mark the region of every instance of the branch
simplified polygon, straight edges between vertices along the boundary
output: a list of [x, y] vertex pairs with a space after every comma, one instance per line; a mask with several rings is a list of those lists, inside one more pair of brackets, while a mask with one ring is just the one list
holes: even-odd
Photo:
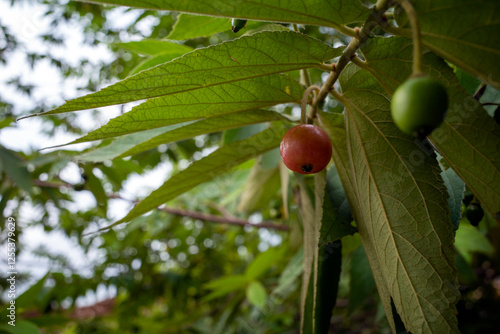
[[281, 230], [286, 231], [289, 229], [289, 225], [280, 224], [276, 224], [272, 222], [267, 222], [265, 221], [258, 224], [253, 224], [246, 220], [235, 217], [231, 217], [231, 218], [197, 212], [189, 211], [180, 209], [161, 207], [159, 210], [172, 214], [210, 222], [222, 223], [243, 226], [250, 226], [260, 228], [264, 228]]
[[379, 1], [372, 11], [370, 17], [365, 22], [362, 27], [357, 29], [357, 35], [350, 42], [337, 62], [333, 67], [333, 69], [318, 93], [312, 104], [310, 113], [314, 118], [319, 103], [326, 99], [327, 96], [332, 89], [340, 74], [356, 54], [357, 49], [358, 50], [362, 43], [366, 41], [375, 27], [387, 25], [387, 21], [384, 15], [385, 12], [392, 3], [391, 1]]
[[[232, 216], [227, 213], [223, 216], [221, 216], [179, 209], [164, 207], [160, 207], [156, 209], [175, 215], [182, 216], [209, 222], [220, 223], [243, 226], [250, 226], [258, 228], [265, 228], [285, 231], [289, 230], [289, 226], [284, 224], [277, 224], [273, 222], [266, 221], [256, 224], [251, 223], [247, 220]], [[32, 182], [37, 186], [49, 188], [56, 188], [65, 187], [74, 189], [75, 185], [65, 182], [60, 183], [44, 181], [37, 179]], [[137, 201], [126, 199], [118, 194], [107, 194], [108, 199], [121, 199], [136, 204], [139, 202]]]

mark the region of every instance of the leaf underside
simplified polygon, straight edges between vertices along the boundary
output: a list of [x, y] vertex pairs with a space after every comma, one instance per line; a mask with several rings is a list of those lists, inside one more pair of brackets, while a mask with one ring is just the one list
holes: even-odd
[[[389, 319], [391, 319], [391, 297], [408, 330], [415, 333], [458, 332], [455, 305], [457, 295], [453, 257], [453, 236], [447, 203], [448, 194], [440, 176], [440, 169], [434, 157], [424, 154], [421, 149], [412, 139], [402, 135], [392, 122], [389, 110], [389, 100], [382, 88], [371, 74], [352, 64], [345, 69], [340, 78], [340, 83], [343, 93], [340, 101], [346, 106], [345, 139], [334, 142], [334, 159], [352, 208], [355, 220], [370, 262], [383, 304]], [[329, 132], [332, 137], [342, 138], [341, 130], [335, 126], [335, 120], [323, 112], [320, 116], [325, 124], [330, 124]], [[412, 165], [410, 158], [417, 153], [421, 158], [419, 165]]]
[[[493, 216], [500, 211], [500, 126], [488, 115], [479, 102], [466, 92], [450, 68], [443, 60], [428, 51], [423, 58], [424, 71], [447, 87], [449, 102], [449, 109], [443, 124], [431, 134], [429, 138], [446, 161], [465, 182], [479, 199], [481, 203]], [[388, 94], [392, 94], [396, 87], [406, 80], [411, 73], [412, 46], [411, 40], [403, 37], [393, 37], [389, 38], [371, 38], [362, 49], [372, 72]], [[416, 144], [423, 148], [426, 155], [432, 153], [433, 149], [424, 142], [413, 139]], [[418, 164], [420, 157], [414, 153], [409, 161], [413, 165]], [[398, 71], [391, 70], [398, 67]]]

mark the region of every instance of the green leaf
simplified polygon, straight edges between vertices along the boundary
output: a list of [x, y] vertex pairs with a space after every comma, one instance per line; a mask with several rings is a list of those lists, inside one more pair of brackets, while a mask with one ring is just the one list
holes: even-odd
[[449, 194], [448, 203], [451, 213], [450, 217], [454, 228], [454, 233], [458, 229], [461, 217], [462, 203], [465, 191], [465, 184], [455, 172], [450, 168], [442, 171], [441, 175], [446, 186]]
[[282, 272], [278, 281], [278, 285], [272, 292], [271, 296], [279, 296], [284, 298], [294, 291], [299, 280], [300, 275], [303, 271], [303, 267], [304, 253], [303, 248], [299, 248], [301, 249], [294, 255], [285, 268]]
[[468, 263], [471, 263], [473, 254], [476, 253], [480, 253], [492, 256], [494, 252], [494, 249], [490, 241], [475, 227], [469, 224], [462, 223], [456, 233], [455, 240], [455, 246], [457, 250], [464, 258]]
[[313, 0], [305, 0], [301, 1], [295, 0], [290, 1], [268, 0], [264, 3], [253, 0], [201, 0], [195, 1], [175, 0], [171, 1], [161, 0], [92, 0], [96, 3], [119, 5], [143, 8], [175, 11], [214, 16], [221, 16], [231, 18], [239, 18], [278, 22], [285, 22], [309, 25], [320, 25], [333, 27], [344, 31], [344, 25], [351, 23], [364, 21], [369, 13], [369, 9], [363, 5], [362, 1], [342, 0], [327, 0], [320, 3]]
[[110, 120], [107, 124], [81, 138], [68, 144], [72, 144], [105, 139], [155, 128], [207, 118], [284, 103], [298, 102], [301, 98], [304, 90], [297, 81], [285, 75], [272, 75], [266, 77], [258, 78], [201, 89], [196, 91], [180, 93], [150, 100], [134, 108], [130, 111], [120, 116]]
[[[351, 203], [358, 229], [370, 261], [386, 313], [393, 327], [393, 316], [388, 297], [392, 297], [395, 306], [408, 330], [415, 333], [458, 332], [455, 304], [459, 296], [455, 283], [457, 274], [454, 265], [453, 233], [448, 210], [448, 195], [440, 175], [441, 171], [435, 158], [425, 154], [413, 140], [401, 133], [391, 120], [389, 100], [376, 80], [370, 73], [350, 64], [340, 75], [340, 85], [344, 95], [336, 97], [345, 107], [348, 158], [350, 162], [349, 180], [354, 188], [348, 191], [356, 194], [355, 203]], [[415, 165], [411, 159], [416, 155], [421, 159]], [[390, 296], [381, 296], [388, 291]]]
[[139, 54], [154, 56], [155, 55], [160, 55], [171, 54], [175, 57], [182, 55], [189, 52], [194, 51], [191, 47], [181, 44], [164, 40], [144, 39], [146, 40], [122, 43], [118, 43], [114, 44], [114, 45]]
[[39, 334], [41, 333], [37, 326], [31, 322], [26, 320], [20, 319], [22, 320], [16, 320], [15, 322], [15, 326], [12, 326], [4, 323], [0, 324], [0, 331], [4, 331], [8, 333], [15, 334]]
[[226, 295], [239, 290], [244, 289], [248, 282], [248, 278], [243, 275], [234, 275], [230, 276], [227, 276], [211, 281], [204, 285], [204, 289], [213, 290], [211, 293], [204, 297], [204, 301], [209, 301]]
[[227, 18], [219, 18], [207, 16], [180, 14], [173, 28], [173, 29], [167, 37], [168, 39], [179, 40], [184, 40], [210, 36], [216, 33], [226, 31], [231, 29], [231, 24]]
[[332, 311], [335, 305], [341, 268], [341, 242], [337, 241], [318, 247], [321, 225], [325, 223], [323, 214], [326, 183], [326, 171], [314, 175], [314, 209], [312, 205], [312, 198], [309, 198], [309, 192], [302, 183], [301, 192], [301, 202], [304, 209], [308, 210], [302, 212], [304, 227], [304, 271], [301, 306], [302, 313], [301, 322], [302, 333], [327, 333], [330, 326]]
[[271, 248], [266, 251], [258, 254], [254, 260], [247, 268], [245, 272], [245, 275], [249, 281], [258, 279], [264, 275], [271, 267], [273, 265], [280, 261], [284, 253], [285, 248]]
[[461, 85], [465, 88], [466, 92], [470, 95], [474, 95], [479, 87], [481, 86], [481, 81], [467, 72], [459, 68], [455, 68], [454, 71], [457, 78], [460, 82]]
[[130, 75], [133, 75], [145, 70], [149, 69], [158, 65], [166, 63], [170, 61], [175, 58], [182, 56], [184, 54], [166, 53], [164, 54], [160, 54], [147, 58], [130, 71]]
[[199, 121], [170, 131], [166, 131], [129, 149], [118, 157], [123, 157], [133, 155], [156, 147], [162, 144], [183, 140], [194, 137], [198, 135], [217, 132], [228, 129], [241, 127], [252, 124], [256, 124], [265, 122], [284, 121], [284, 117], [275, 112], [267, 110], [253, 110], [214, 117]]
[[[318, 112], [318, 120], [322, 127], [328, 134], [332, 140], [332, 148], [333, 146], [332, 156], [346, 195], [349, 203], [354, 209], [352, 213], [356, 221], [361, 215], [357, 209], [360, 204], [351, 170], [352, 170], [347, 147], [347, 136], [343, 114]], [[386, 284], [382, 269], [382, 265], [379, 259], [376, 255], [377, 251], [373, 240], [364, 237], [363, 245], [368, 255], [370, 264], [377, 286], [382, 303], [387, 314], [387, 318], [391, 327], [394, 331], [395, 327], [394, 318], [392, 315], [390, 291]]]
[[102, 208], [103, 212], [106, 213], [107, 211], [108, 197], [104, 188], [101, 179], [96, 176], [93, 171], [93, 166], [89, 164], [90, 165], [84, 165], [83, 167], [87, 178], [85, 182], [86, 187], [91, 191], [94, 196], [98, 207]]
[[323, 201], [323, 216], [320, 231], [320, 236], [319, 243], [322, 244], [330, 243], [340, 239], [344, 236], [353, 234], [358, 230], [353, 226], [351, 225], [352, 217], [351, 211], [336, 168], [333, 167], [328, 170], [325, 197]]
[[264, 286], [258, 281], [251, 281], [246, 290], [246, 295], [249, 302], [260, 309], [264, 309], [267, 299], [267, 293]]
[[177, 124], [155, 129], [147, 130], [122, 136], [114, 140], [109, 144], [97, 147], [74, 157], [77, 159], [84, 161], [100, 162], [114, 159], [141, 143], [145, 142], [165, 132], [171, 131], [183, 125], [183, 124]]
[[19, 187], [30, 194], [33, 185], [32, 184], [31, 176], [25, 165], [24, 161], [11, 151], [7, 149], [0, 145], [0, 172], [4, 171], [9, 178]]
[[[500, 90], [500, 68], [498, 64], [500, 57], [500, 22], [495, 14], [500, 12], [500, 2], [496, 0], [483, 0], [479, 1], [465, 0], [435, 0], [431, 1], [412, 1], [418, 16], [423, 44], [437, 54], [487, 82]], [[403, 27], [401, 33], [411, 38], [411, 30], [406, 16], [402, 10], [396, 10], [396, 17], [398, 26]]]
[[349, 273], [350, 277], [349, 284], [349, 302], [348, 307], [350, 314], [365, 301], [367, 297], [371, 296], [376, 286], [367, 256], [363, 246], [360, 246], [354, 251], [352, 255]]
[[[449, 164], [469, 187], [479, 199], [483, 206], [494, 216], [496, 212], [500, 212], [500, 149], [500, 127], [485, 111], [477, 101], [464, 90], [452, 71], [443, 60], [428, 52], [424, 56], [423, 60], [425, 72], [437, 79], [447, 88], [449, 99], [449, 108], [448, 113], [442, 125], [431, 134], [430, 139]], [[371, 38], [362, 49], [371, 71], [388, 93], [392, 94], [395, 88], [405, 81], [411, 73], [411, 40], [399, 37], [391, 38]], [[424, 142], [413, 140], [420, 146], [426, 154], [433, 154], [433, 148]], [[409, 162], [413, 165], [419, 164], [419, 156], [413, 154]]]
[[[262, 162], [254, 164], [251, 169], [238, 203], [237, 212], [252, 212], [261, 209], [260, 206], [267, 208], [271, 199], [275, 197], [277, 192], [280, 188], [281, 180], [278, 167], [267, 169], [264, 168]], [[275, 150], [265, 153], [267, 154], [275, 151]]]
[[[47, 274], [31, 286], [24, 292], [15, 299], [15, 304], [17, 312], [21, 311], [20, 310], [36, 306], [37, 299], [43, 287], [48, 274]], [[0, 312], [0, 317], [5, 320], [9, 311], [7, 308], [10, 304], [7, 304], [2, 308]]]
[[240, 164], [273, 148], [279, 146], [281, 139], [287, 130], [282, 124], [276, 124], [254, 136], [244, 140], [235, 142], [220, 148], [208, 156], [200, 160], [194, 162], [187, 168], [172, 177], [145, 199], [137, 204], [123, 219], [106, 228], [128, 221], [145, 213], [157, 207], [202, 183], [211, 180], [217, 176], [228, 172], [232, 169]]
[[58, 108], [42, 114], [47, 115], [95, 108], [168, 95], [176, 93], [194, 91], [227, 83], [300, 69], [319, 66], [324, 62], [340, 55], [343, 48], [332, 48], [320, 41], [305, 35], [290, 31], [286, 32], [273, 32], [265, 31], [194, 51], [165, 64], [143, 71], [94, 93], [70, 101]]

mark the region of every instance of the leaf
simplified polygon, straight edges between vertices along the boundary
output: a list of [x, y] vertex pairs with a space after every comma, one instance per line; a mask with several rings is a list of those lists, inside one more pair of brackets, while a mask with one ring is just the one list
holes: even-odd
[[[15, 299], [15, 305], [17, 311], [28, 308], [36, 306], [37, 299], [44, 285], [45, 281], [48, 276], [48, 274], [42, 277], [42, 278], [32, 285], [24, 292]], [[0, 317], [5, 320], [10, 311], [6, 308], [11, 304], [7, 303], [0, 311]]]
[[461, 218], [462, 202], [464, 197], [465, 189], [465, 184], [455, 172], [450, 168], [442, 171], [441, 175], [446, 186], [449, 194], [448, 203], [451, 213], [450, 217], [454, 228], [454, 234], [458, 228]]
[[455, 246], [457, 250], [464, 258], [468, 263], [471, 263], [473, 254], [476, 253], [481, 253], [490, 256], [492, 256], [494, 252], [494, 249], [490, 241], [475, 227], [469, 224], [462, 223], [456, 233], [455, 242]]
[[[355, 204], [351, 203], [359, 232], [370, 261], [385, 310], [392, 327], [394, 323], [389, 297], [393, 299], [395, 306], [407, 329], [413, 333], [458, 332], [455, 304], [459, 296], [455, 283], [457, 274], [454, 265], [453, 235], [448, 210], [447, 192], [440, 175], [441, 171], [435, 158], [425, 154], [418, 145], [398, 130], [391, 120], [389, 101], [382, 88], [370, 73], [351, 64], [340, 74], [340, 85], [344, 94], [336, 97], [345, 107], [347, 148], [350, 164], [349, 183], [343, 181], [344, 185], [354, 187], [345, 193], [355, 193]], [[412, 164], [410, 158], [417, 154], [421, 159], [418, 164]], [[389, 295], [383, 296], [388, 291]]]
[[15, 322], [15, 326], [12, 326], [5, 323], [0, 324], [0, 331], [4, 331], [8, 333], [15, 334], [39, 334], [41, 333], [37, 326], [33, 323], [29, 321], [21, 319], [22, 320], [16, 320]]
[[[484, 0], [480, 1], [468, 0], [435, 0], [431, 1], [413, 1], [412, 3], [418, 16], [423, 44], [437, 54], [487, 82], [500, 90], [500, 68], [498, 64], [500, 57], [500, 22], [496, 15], [500, 10], [500, 2], [496, 0]], [[402, 10], [396, 10], [396, 17], [398, 26], [403, 27], [402, 32], [406, 37], [411, 37], [411, 30], [406, 16]]]
[[[467, 94], [445, 62], [431, 53], [426, 53], [423, 58], [424, 70], [440, 82], [447, 88], [449, 99], [449, 108], [448, 113], [442, 125], [431, 134], [430, 139], [447, 162], [464, 181], [480, 200], [483, 206], [494, 216], [496, 212], [500, 212], [500, 126], [494, 122], [475, 99]], [[392, 94], [395, 88], [405, 81], [411, 72], [411, 40], [399, 37], [391, 38], [371, 38], [362, 49], [373, 74], [388, 93]], [[433, 154], [433, 148], [424, 142], [414, 140], [423, 150], [427, 154]], [[412, 165], [419, 164], [419, 156], [414, 154], [409, 161]]]
[[349, 284], [349, 301], [348, 308], [350, 314], [365, 301], [367, 297], [371, 295], [376, 286], [367, 256], [363, 246], [359, 246], [352, 254], [351, 263], [349, 273], [350, 277]]
[[179, 54], [171, 53], [167, 53], [163, 54], [163, 53], [148, 58], [143, 61], [130, 71], [130, 75], [133, 75], [145, 70], [149, 69], [158, 65], [166, 63], [170, 61], [175, 58], [182, 56], [185, 53]]
[[159, 128], [128, 134], [120, 137], [116, 139], [109, 144], [103, 146], [99, 146], [95, 148], [74, 157], [77, 159], [84, 161], [100, 162], [114, 159], [141, 143], [145, 142], [165, 132], [171, 131], [186, 123], [181, 124], [177, 124]]
[[251, 281], [246, 290], [246, 295], [249, 302], [260, 309], [264, 309], [267, 299], [267, 293], [264, 286], [258, 281]]
[[[351, 171], [351, 163], [349, 157], [349, 153], [347, 149], [347, 136], [344, 121], [344, 114], [328, 113], [319, 111], [318, 114], [318, 120], [322, 127], [328, 134], [332, 140], [332, 148], [333, 146], [332, 156], [348, 200], [353, 209], [353, 216], [356, 221], [360, 215], [357, 209], [360, 205], [359, 200]], [[375, 245], [372, 240], [364, 238], [363, 245], [369, 258], [370, 264], [381, 300], [387, 314], [387, 318], [391, 327], [394, 331], [395, 327], [394, 318], [392, 314], [390, 292], [383, 276], [382, 265], [379, 259], [376, 255]]]
[[126, 113], [109, 121], [106, 125], [68, 144], [73, 144], [110, 138], [150, 129], [212, 117], [284, 103], [296, 102], [300, 100], [304, 90], [296, 80], [284, 75], [274, 75], [258, 78], [206, 88], [191, 92], [185, 92], [149, 100]]
[[199, 135], [217, 132], [228, 129], [241, 127], [252, 124], [256, 124], [265, 122], [282, 121], [287, 120], [282, 116], [275, 112], [267, 110], [253, 110], [213, 117], [195, 122], [160, 134], [133, 147], [118, 156], [123, 157], [133, 155], [156, 147], [162, 144], [188, 139]]
[[167, 37], [168, 39], [179, 40], [184, 40], [202, 37], [207, 37], [220, 32], [226, 31], [231, 29], [231, 24], [227, 18], [219, 18], [207, 16], [180, 14], [170, 33]]
[[168, 95], [176, 93], [194, 91], [223, 84], [300, 69], [319, 66], [324, 62], [340, 55], [343, 48], [332, 48], [320, 41], [305, 35], [294, 32], [273, 32], [265, 31], [194, 51], [165, 64], [143, 71], [94, 93], [69, 101], [58, 108], [42, 114], [47, 115], [95, 108]]
[[154, 56], [155, 55], [160, 55], [171, 54], [175, 57], [182, 55], [189, 52], [193, 51], [193, 48], [185, 45], [169, 41], [163, 40], [145, 39], [140, 41], [135, 41], [123, 43], [119, 43], [113, 44], [117, 46], [139, 54]]
[[303, 270], [303, 265], [304, 255], [303, 248], [302, 247], [290, 260], [285, 268], [282, 272], [279, 279], [277, 287], [272, 291], [271, 296], [279, 296], [284, 298], [294, 291], [299, 280], [299, 277]]
[[244, 140], [235, 142], [221, 148], [204, 158], [194, 162], [187, 168], [178, 173], [168, 180], [159, 188], [152, 193], [145, 199], [137, 204], [126, 216], [119, 221], [106, 228], [128, 221], [145, 213], [157, 207], [202, 183], [211, 180], [217, 176], [228, 172], [232, 169], [250, 158], [257, 156], [279, 145], [282, 137], [285, 133], [287, 129], [282, 125], [278, 124], [272, 126], [256, 135]]
[[243, 289], [247, 285], [248, 281], [247, 277], [243, 275], [234, 275], [230, 276], [227, 276], [211, 281], [204, 285], [204, 289], [213, 290], [212, 292], [204, 297], [204, 301], [209, 301], [226, 295], [235, 291]]
[[277, 167], [270, 169], [265, 169], [260, 161], [251, 167], [250, 173], [246, 181], [245, 187], [242, 192], [237, 207], [237, 212], [250, 212], [261, 209], [258, 204], [260, 204], [264, 207], [268, 207], [271, 199], [276, 196], [277, 192], [280, 188], [281, 181], [279, 173], [279, 168]]
[[275, 263], [279, 262], [282, 257], [284, 253], [284, 248], [271, 248], [266, 251], [267, 252], [259, 253], [245, 271], [245, 275], [249, 281], [255, 280], [261, 278]]
[[361, 1], [343, 0], [327, 0], [320, 3], [312, 0], [305, 0], [301, 1], [295, 0], [285, 2], [277, 0], [267, 0], [263, 3], [255, 0], [203, 0], [195, 1], [175, 0], [171, 1], [159, 0], [93, 0], [94, 3], [109, 4], [161, 10], [166, 10], [213, 16], [221, 16], [231, 18], [239, 18], [278, 22], [285, 22], [309, 25], [319, 25], [333, 27], [341, 30], [345, 30], [343, 26], [351, 23], [364, 21], [369, 13], [369, 9], [363, 5]]
[[323, 216], [320, 230], [319, 243], [322, 244], [330, 243], [340, 239], [344, 236], [353, 234], [358, 230], [353, 226], [351, 225], [352, 217], [351, 211], [336, 169], [332, 167], [328, 170], [327, 177], [327, 182], [324, 200], [323, 201]]
[[341, 243], [338, 241], [324, 245], [318, 247], [321, 225], [325, 223], [323, 213], [326, 183], [326, 172], [324, 171], [314, 175], [314, 209], [312, 207], [312, 202], [309, 198], [309, 192], [303, 183], [301, 189], [301, 201], [307, 211], [303, 211], [302, 215], [304, 224], [304, 250], [309, 249], [304, 254], [304, 273], [302, 289], [302, 297], [301, 308], [302, 312], [301, 323], [301, 332], [306, 333], [327, 333], [330, 326], [332, 311], [336, 302], [336, 297], [340, 275], [342, 254], [341, 253]]
[[12, 151], [0, 146], [0, 172], [4, 171], [9, 178], [20, 188], [24, 190], [25, 192], [30, 193], [33, 185], [32, 183], [31, 176], [23, 161]]

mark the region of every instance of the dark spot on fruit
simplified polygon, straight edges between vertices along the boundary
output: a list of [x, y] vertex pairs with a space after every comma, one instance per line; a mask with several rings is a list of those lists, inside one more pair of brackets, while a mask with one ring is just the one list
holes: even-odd
[[313, 168], [312, 164], [305, 164], [301, 166], [302, 171], [303, 171], [307, 173], [311, 172]]

